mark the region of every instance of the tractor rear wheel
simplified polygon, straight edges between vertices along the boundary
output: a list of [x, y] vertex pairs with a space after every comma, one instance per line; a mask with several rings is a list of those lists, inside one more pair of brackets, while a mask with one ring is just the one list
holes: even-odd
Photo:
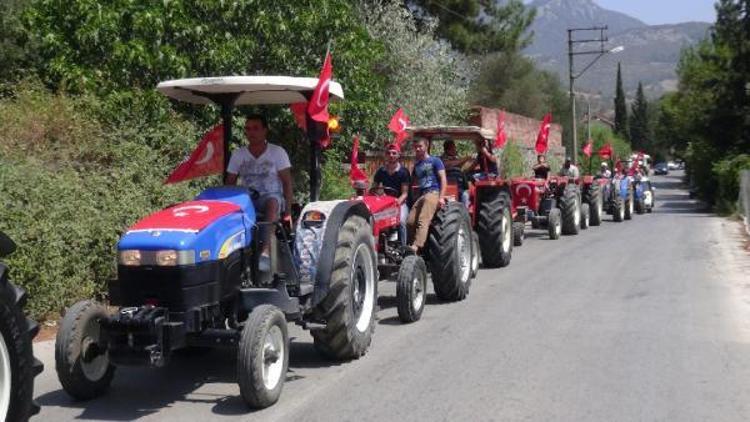
[[580, 226], [581, 230], [585, 230], [589, 228], [590, 224], [590, 207], [588, 203], [583, 203], [581, 206], [581, 221]]
[[364, 218], [354, 215], [347, 218], [338, 233], [332, 273], [328, 284], [329, 293], [316, 310], [318, 316], [327, 323], [325, 327], [311, 330], [316, 349], [326, 356], [338, 360], [355, 359], [365, 354], [370, 345], [375, 328], [377, 287], [377, 272], [375, 246], [370, 225]]
[[550, 210], [547, 224], [548, 232], [550, 239], [553, 240], [559, 239], [562, 232], [562, 227], [561, 214], [560, 209], [554, 208]]
[[421, 317], [425, 305], [427, 292], [427, 272], [426, 265], [423, 259], [418, 256], [412, 255], [406, 257], [402, 262], [399, 268], [397, 279], [397, 308], [400, 321], [407, 323], [418, 321]]
[[624, 221], [625, 217], [625, 202], [618, 192], [613, 193], [614, 197], [612, 209], [613, 220], [616, 222], [620, 222]]
[[472, 231], [468, 212], [464, 206], [457, 202], [449, 202], [436, 213], [431, 224], [428, 241], [429, 265], [436, 295], [442, 300], [451, 301], [463, 300], [468, 294], [471, 282], [471, 253]]
[[26, 292], [9, 281], [7, 268], [0, 263], [0, 420], [11, 422], [24, 421], [39, 411], [39, 406], [33, 402], [33, 378], [42, 371], [42, 363], [33, 357], [32, 342], [38, 331], [38, 325], [33, 321], [26, 318], [22, 310], [26, 301]]
[[601, 224], [603, 213], [603, 197], [601, 185], [594, 183], [587, 188], [584, 202], [589, 204], [590, 216], [590, 226], [598, 226]]
[[563, 195], [559, 203], [562, 219], [562, 233], [568, 235], [577, 235], [580, 229], [581, 215], [581, 203], [577, 188], [575, 185], [570, 184], [565, 187]]
[[289, 342], [287, 324], [284, 314], [277, 307], [270, 305], [260, 305], [252, 310], [243, 327], [238, 347], [237, 368], [238, 383], [243, 400], [252, 408], [261, 409], [272, 405], [278, 401], [282, 391], [288, 367], [289, 353]]
[[472, 247], [471, 270], [471, 278], [474, 279], [478, 273], [479, 268], [481, 261], [481, 251], [478, 234], [474, 231], [472, 231]]
[[116, 368], [110, 363], [108, 351], [100, 348], [101, 331], [100, 320], [107, 317], [107, 310], [103, 305], [88, 299], [77, 303], [67, 310], [56, 337], [55, 350], [56, 369], [59, 381], [67, 393], [77, 400], [88, 400], [104, 394], [111, 384]]
[[489, 268], [505, 267], [510, 263], [513, 244], [512, 222], [510, 208], [510, 199], [505, 192], [494, 190], [481, 193], [477, 217], [477, 229], [482, 256], [482, 263]]
[[513, 230], [514, 246], [518, 247], [522, 246], [525, 239], [525, 222], [513, 222]]
[[646, 212], [644, 200], [643, 198], [637, 198], [635, 201], [635, 210], [637, 214], [643, 214]]

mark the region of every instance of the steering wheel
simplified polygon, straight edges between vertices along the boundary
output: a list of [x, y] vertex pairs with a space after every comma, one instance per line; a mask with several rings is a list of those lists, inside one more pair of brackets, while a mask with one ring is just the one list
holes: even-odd
[[399, 196], [400, 192], [397, 190], [393, 188], [386, 186], [375, 186], [370, 189], [370, 194], [372, 195], [381, 196], [387, 194], [391, 195], [392, 196]]

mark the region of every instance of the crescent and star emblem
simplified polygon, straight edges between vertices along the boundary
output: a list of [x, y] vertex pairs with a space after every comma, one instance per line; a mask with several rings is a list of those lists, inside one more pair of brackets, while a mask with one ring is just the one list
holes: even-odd
[[326, 79], [322, 84], [317, 96], [316, 101], [316, 103], [318, 107], [322, 107], [323, 106], [322, 99], [323, 93], [329, 91], [329, 86], [331, 81], [330, 79]]
[[[517, 186], [515, 190], [517, 195], [522, 196], [530, 196], [532, 192], [532, 191], [531, 187], [527, 184], [521, 184]], [[523, 191], [527, 191], [526, 192], [525, 194], [520, 193]]]
[[214, 152], [214, 148], [213, 143], [208, 142], [207, 147], [206, 146], [206, 151], [201, 159], [195, 162], [197, 163], [194, 164], [201, 165], [207, 163], [213, 156]]
[[204, 205], [187, 205], [172, 209], [172, 212], [175, 217], [186, 217], [195, 214], [201, 214], [207, 212], [209, 209], [209, 207]]

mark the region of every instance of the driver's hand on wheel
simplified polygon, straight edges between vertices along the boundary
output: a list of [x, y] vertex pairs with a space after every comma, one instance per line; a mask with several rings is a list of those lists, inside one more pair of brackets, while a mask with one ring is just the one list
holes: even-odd
[[445, 197], [440, 197], [439, 200], [438, 204], [438, 208], [440, 208], [444, 207], [447, 203], [447, 201]]

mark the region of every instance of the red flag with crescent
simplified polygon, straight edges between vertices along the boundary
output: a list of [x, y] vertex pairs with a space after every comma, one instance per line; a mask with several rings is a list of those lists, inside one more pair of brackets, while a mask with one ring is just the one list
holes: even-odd
[[307, 110], [312, 119], [318, 122], [327, 123], [329, 119], [328, 107], [329, 101], [329, 88], [332, 78], [332, 69], [331, 56], [330, 52], [327, 52], [319, 77], [317, 85], [314, 90], [307, 107]]
[[600, 148], [598, 152], [598, 155], [603, 159], [607, 160], [611, 158], [613, 153], [613, 151], [612, 147], [610, 143], [607, 143], [607, 144]]
[[358, 158], [359, 144], [359, 136], [355, 136], [354, 138], [351, 156], [350, 176], [350, 180], [352, 184], [357, 181], [364, 181], [368, 180], [368, 178], [364, 171], [359, 168]]
[[391, 119], [389, 123], [388, 128], [395, 136], [393, 143], [400, 147], [404, 139], [406, 139], [407, 135], [406, 129], [410, 123], [409, 118], [404, 112], [402, 108], [399, 108], [394, 114]]
[[169, 176], [164, 183], [169, 184], [209, 175], [214, 174], [221, 174], [223, 170], [224, 159], [223, 138], [224, 131], [221, 122], [205, 134], [196, 148], [187, 159], [180, 164]]
[[590, 158], [593, 152], [593, 142], [592, 140], [588, 140], [588, 141], [582, 150], [583, 154]]
[[551, 123], [552, 117], [551, 113], [548, 113], [544, 118], [540, 126], [539, 132], [537, 137], [535, 149], [538, 154], [543, 154], [547, 151], [548, 147], [548, 141]]
[[505, 129], [506, 128], [505, 115], [505, 111], [503, 110], [498, 113], [497, 127], [496, 130], [496, 135], [494, 143], [494, 148], [503, 148], [507, 140], [507, 137]]

